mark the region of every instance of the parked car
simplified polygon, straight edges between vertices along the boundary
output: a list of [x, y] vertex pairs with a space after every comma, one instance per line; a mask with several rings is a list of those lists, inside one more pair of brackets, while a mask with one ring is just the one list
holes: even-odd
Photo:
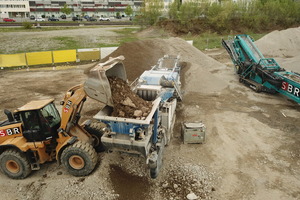
[[110, 21], [110, 19], [106, 17], [100, 17], [99, 21]]
[[6, 22], [16, 22], [16, 20], [9, 18], [3, 18], [3, 21]]
[[34, 20], [38, 22], [45, 21], [45, 19], [41, 17], [39, 17]]
[[30, 18], [30, 20], [35, 20], [35, 16], [33, 15], [31, 15]]
[[66, 19], [66, 15], [61, 15], [60, 18], [62, 19]]
[[48, 21], [59, 21], [59, 19], [54, 17], [50, 17], [49, 16]]
[[75, 21], [82, 21], [82, 18], [78, 17], [72, 17], [72, 20]]
[[87, 21], [96, 21], [98, 20], [92, 17], [89, 17], [88, 19], [87, 17]]

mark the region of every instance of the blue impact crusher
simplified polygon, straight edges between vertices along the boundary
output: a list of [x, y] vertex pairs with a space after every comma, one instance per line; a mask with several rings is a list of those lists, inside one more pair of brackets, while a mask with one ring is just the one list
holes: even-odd
[[[121, 61], [123, 57], [110, 61], [109, 63], [99, 64], [100, 70], [95, 70], [94, 76], [95, 80], [91, 77], [85, 84], [85, 88], [90, 97], [97, 99], [107, 105], [93, 117], [94, 119], [105, 124], [106, 127], [101, 138], [101, 142], [107, 149], [140, 156], [144, 157], [149, 168], [151, 178], [156, 178], [162, 165], [162, 160], [164, 148], [170, 141], [173, 128], [175, 121], [175, 110], [177, 105], [177, 101], [181, 101], [182, 97], [180, 89], [181, 84], [180, 79], [180, 73], [179, 56], [174, 56], [166, 55], [158, 60], [157, 64], [150, 69], [146, 71], [130, 85], [132, 91], [145, 100], [152, 102], [152, 108], [148, 116], [140, 119], [136, 119], [112, 116], [113, 108], [113, 102], [111, 96], [111, 89], [107, 79], [111, 76], [116, 76], [126, 81], [126, 76], [125, 69]], [[101, 92], [97, 92], [101, 89]]]

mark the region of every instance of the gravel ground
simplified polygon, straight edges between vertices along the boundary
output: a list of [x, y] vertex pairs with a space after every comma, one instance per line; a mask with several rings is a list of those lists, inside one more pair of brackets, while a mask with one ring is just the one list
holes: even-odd
[[18, 52], [46, 51], [50, 49], [58, 49], [64, 47], [63, 43], [66, 41], [61, 38], [66, 37], [71, 37], [72, 42], [76, 42], [85, 48], [94, 48], [99, 47], [104, 44], [116, 44], [118, 34], [113, 30], [119, 30], [125, 27], [119, 27], [109, 26], [111, 27], [89, 28], [84, 28], [61, 30], [44, 31], [26, 32], [0, 32], [0, 41], [1, 45], [0, 48], [0, 52], [7, 54]]
[[[229, 56], [222, 48], [203, 53], [178, 38], [143, 40], [124, 45], [116, 51], [123, 53], [128, 62], [125, 66], [128, 75], [147, 69], [154, 64], [157, 59], [165, 54], [181, 54], [181, 61], [186, 63], [182, 76], [182, 83], [184, 91], [184, 100], [178, 107], [176, 111], [176, 121], [171, 142], [165, 150], [163, 168], [157, 179], [151, 180], [143, 158], [133, 157], [115, 152], [98, 154], [100, 161], [95, 171], [87, 177], [73, 177], [55, 162], [44, 164], [40, 170], [33, 173], [26, 179], [17, 181], [9, 179], [1, 173], [0, 177], [1, 197], [5, 199], [108, 199], [127, 200], [142, 199], [169, 200], [195, 199], [300, 199], [300, 161], [299, 137], [300, 127], [300, 110], [299, 106], [280, 95], [271, 95], [263, 93], [255, 93], [250, 89], [240, 84], [233, 71]], [[83, 72], [94, 64], [75, 66], [71, 69], [57, 70], [30, 70], [0, 71], [1, 110], [5, 108], [12, 110], [32, 99], [55, 98], [57, 105], [68, 88], [84, 81], [87, 77]], [[203, 121], [207, 128], [207, 141], [203, 144], [182, 144], [180, 124], [185, 121]], [[83, 120], [92, 117], [103, 105], [88, 98], [83, 111]], [[143, 60], [138, 69], [129, 63], [135, 63], [132, 59]], [[1, 111], [0, 120], [5, 118]], [[137, 49], [132, 51], [129, 47]]]

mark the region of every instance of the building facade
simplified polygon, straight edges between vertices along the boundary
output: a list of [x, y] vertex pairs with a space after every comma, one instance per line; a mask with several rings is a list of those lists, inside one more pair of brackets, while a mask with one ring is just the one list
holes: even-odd
[[[36, 17], [59, 17], [63, 14], [61, 11], [65, 4], [71, 9], [71, 14], [66, 17], [78, 16], [82, 16], [87, 15], [91, 17], [113, 17], [117, 16], [117, 12], [122, 17], [126, 16], [124, 11], [129, 4], [133, 10], [133, 15], [138, 12], [143, 3], [143, 0], [0, 0], [0, 18], [10, 17], [13, 18], [19, 17], [26, 18], [32, 15]], [[169, 6], [174, 0], [162, 0], [164, 6], [163, 11], [167, 13]], [[218, 2], [221, 0], [207, 0], [212, 3], [214, 2]], [[194, 0], [180, 0], [180, 4], [181, 3]], [[243, 0], [248, 1], [250, 0]]]
[[24, 18], [28, 17], [30, 12], [29, 1], [27, 0], [0, 0], [0, 18], [18, 18], [16, 17]]
[[137, 11], [142, 4], [143, 0], [52, 0], [29, 0], [30, 11], [30, 15], [33, 15], [37, 17], [43, 16], [47, 17], [49, 16], [58, 17], [64, 14], [59, 10], [66, 4], [71, 10], [71, 14], [67, 17], [76, 16], [82, 16], [87, 15], [91, 17], [115, 17], [118, 12], [121, 16], [125, 16], [124, 11], [128, 5], [132, 7], [133, 11]]

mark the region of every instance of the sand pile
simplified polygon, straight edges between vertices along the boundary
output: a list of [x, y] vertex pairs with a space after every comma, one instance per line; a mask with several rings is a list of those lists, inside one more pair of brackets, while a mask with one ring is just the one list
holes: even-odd
[[257, 41], [255, 43], [260, 50], [264, 55], [270, 55], [276, 57], [293, 57], [299, 55], [300, 47], [300, 27], [296, 28], [292, 28], [280, 31], [277, 30], [270, 33], [266, 35]]
[[[229, 84], [211, 73], [210, 71], [226, 67], [224, 65], [211, 58], [183, 40], [179, 38], [170, 38], [168, 39], [158, 39], [144, 40], [126, 43], [119, 47], [116, 51], [109, 55], [109, 57], [116, 57], [120, 55], [124, 55], [125, 59], [123, 62], [125, 66], [127, 75], [129, 80], [132, 81], [141, 75], [146, 70], [148, 70], [157, 63], [158, 59], [167, 54], [170, 55], [180, 55], [182, 61], [187, 63], [187, 66], [182, 69], [182, 87], [185, 93], [190, 92], [212, 93], [220, 91]], [[108, 59], [108, 57], [100, 61], [102, 62]]]
[[273, 57], [278, 62], [280, 66], [289, 70], [300, 72], [300, 64], [299, 66], [300, 60], [300, 27], [296, 28], [292, 28], [280, 31], [274, 31], [266, 35], [257, 41], [255, 43], [259, 49], [265, 57]]

